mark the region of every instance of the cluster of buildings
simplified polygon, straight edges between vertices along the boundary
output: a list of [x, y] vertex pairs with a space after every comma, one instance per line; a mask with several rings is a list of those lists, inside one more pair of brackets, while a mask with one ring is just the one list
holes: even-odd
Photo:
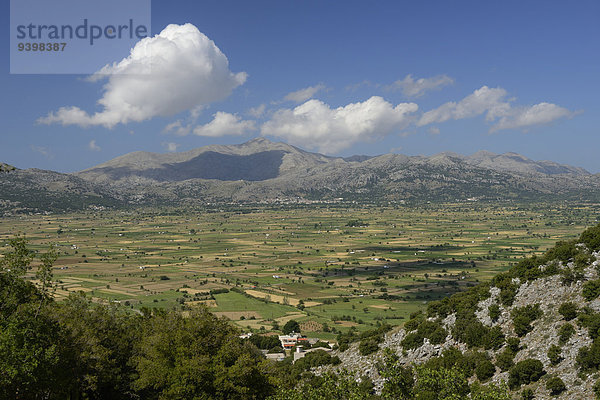
[[[285, 350], [290, 350], [297, 349], [293, 354], [294, 362], [311, 352], [318, 350], [323, 350], [330, 353], [332, 351], [330, 347], [326, 348], [322, 347], [305, 349], [303, 345], [314, 345], [320, 340], [316, 338], [309, 338], [293, 332], [288, 335], [279, 335], [278, 338], [281, 344], [281, 348], [285, 351], [278, 353], [268, 353], [268, 350], [261, 350], [267, 359], [278, 361], [283, 361], [286, 356]], [[239, 337], [246, 340], [251, 337], [253, 333], [245, 333]]]

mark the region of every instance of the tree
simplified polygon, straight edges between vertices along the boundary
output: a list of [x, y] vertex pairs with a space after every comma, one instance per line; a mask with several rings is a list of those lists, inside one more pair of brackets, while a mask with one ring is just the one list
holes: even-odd
[[382, 364], [378, 365], [378, 372], [385, 380], [381, 395], [386, 399], [395, 399], [399, 400], [410, 399], [412, 395], [412, 390], [414, 383], [414, 379], [412, 369], [403, 367], [399, 361], [399, 357], [388, 348], [384, 349], [384, 359]]
[[476, 385], [474, 384], [471, 390], [471, 400], [510, 400], [511, 398], [509, 390], [505, 382], [503, 382], [499, 385], [492, 384], [484, 385]]
[[205, 308], [198, 308], [185, 317], [176, 312], [164, 312], [154, 314], [145, 321], [143, 325], [141, 338], [137, 347], [138, 356], [132, 358], [139, 377], [134, 381], [134, 386], [142, 398], [149, 399], [207, 398], [216, 399], [260, 399], [270, 394], [273, 389], [266, 376], [261, 369], [262, 355], [254, 345], [239, 338], [238, 333], [226, 320], [217, 318]]
[[17, 236], [9, 242], [12, 249], [0, 261], [0, 398], [44, 398], [51, 399], [67, 397], [72, 380], [68, 373], [68, 364], [71, 358], [68, 349], [68, 343], [62, 340], [61, 328], [48, 311], [48, 305], [52, 300], [47, 290], [51, 285], [51, 273], [52, 263], [55, 259], [54, 253], [50, 252], [43, 256], [38, 276], [41, 280], [39, 290], [32, 282], [26, 281], [21, 277], [30, 269], [30, 264], [34, 258], [33, 252], [28, 249], [26, 239]]
[[420, 366], [415, 367], [416, 373], [416, 382], [414, 388], [414, 395], [416, 400], [426, 399], [437, 400], [457, 400], [465, 398], [470, 391], [467, 379], [461, 371], [457, 368], [449, 368], [431, 369]]
[[561, 378], [557, 377], [550, 377], [546, 382], [546, 389], [550, 390], [551, 395], [557, 395], [561, 393], [565, 390], [566, 390], [566, 387], [564, 383]]
[[342, 370], [342, 374], [337, 375], [330, 373], [324, 375], [323, 378], [314, 382], [303, 384], [296, 388], [290, 389], [284, 388], [280, 388], [275, 395], [269, 398], [269, 400], [363, 400], [369, 397], [370, 393], [365, 393], [365, 386], [356, 381], [348, 372]]
[[509, 379], [508, 383], [512, 390], [519, 387], [523, 384], [528, 384], [538, 380], [546, 373], [543, 369], [543, 364], [538, 359], [527, 359], [519, 362], [509, 369]]
[[295, 320], [290, 320], [283, 326], [282, 331], [285, 335], [287, 335], [293, 332], [298, 333], [300, 333], [300, 327], [299, 323]]

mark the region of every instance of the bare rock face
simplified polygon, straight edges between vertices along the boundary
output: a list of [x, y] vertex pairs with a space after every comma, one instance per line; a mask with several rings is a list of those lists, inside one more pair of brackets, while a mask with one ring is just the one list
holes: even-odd
[[[557, 274], [529, 281], [513, 280], [519, 286], [511, 306], [503, 306], [500, 302], [500, 289], [493, 286], [489, 288], [489, 296], [477, 304], [476, 318], [487, 327], [499, 326], [507, 337], [516, 337], [511, 313], [516, 309], [527, 306], [538, 305], [544, 315], [531, 323], [532, 330], [520, 338], [520, 349], [513, 358], [515, 363], [527, 359], [536, 359], [541, 361], [547, 376], [559, 376], [568, 388], [558, 396], [552, 396], [545, 387], [544, 379], [529, 385], [535, 392], [536, 399], [595, 399], [593, 389], [596, 379], [582, 379], [577, 361], [577, 355], [582, 347], [590, 346], [593, 341], [587, 329], [577, 324], [577, 320], [566, 322], [558, 310], [561, 304], [568, 302], [576, 304], [579, 308], [588, 307], [596, 312], [600, 312], [600, 298], [588, 302], [581, 294], [585, 281], [600, 279], [600, 251], [591, 254], [595, 260], [583, 270], [583, 279], [570, 284], [563, 284], [561, 275]], [[403, 329], [397, 329], [388, 333], [380, 345], [380, 349], [389, 349], [399, 356], [401, 363], [406, 366], [422, 364], [433, 357], [440, 356], [447, 348], [455, 348], [464, 353], [469, 350], [467, 345], [456, 340], [451, 333], [457, 317], [452, 314], [439, 321], [449, 333], [442, 344], [432, 345], [427, 338], [419, 348], [407, 350], [402, 348], [402, 341], [408, 333]], [[377, 366], [383, 359], [382, 351], [365, 357], [360, 356], [357, 342], [344, 352], [336, 352], [342, 362], [336, 369], [343, 368], [354, 372], [357, 379], [366, 375], [374, 381], [376, 391], [380, 392], [385, 382], [377, 371]], [[559, 329], [568, 322], [575, 328], [575, 332], [566, 343], [559, 344]], [[550, 362], [548, 354], [549, 347], [560, 344], [562, 361], [554, 365]], [[509, 373], [496, 368], [496, 372], [490, 381], [495, 383], [508, 382]], [[492, 305], [500, 305], [500, 316], [495, 322], [490, 318], [488, 308]], [[507, 344], [497, 350], [485, 350], [494, 363]], [[559, 264], [560, 269], [573, 268], [572, 263], [565, 265]], [[321, 373], [328, 368], [321, 367], [316, 372]], [[548, 266], [540, 264], [539, 268], [543, 271]]]

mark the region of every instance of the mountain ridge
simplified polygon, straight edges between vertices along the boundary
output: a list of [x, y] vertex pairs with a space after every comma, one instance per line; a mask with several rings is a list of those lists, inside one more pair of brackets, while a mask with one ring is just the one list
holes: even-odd
[[342, 198], [346, 201], [373, 202], [506, 200], [515, 201], [537, 200], [541, 196], [550, 199], [594, 201], [600, 196], [600, 174], [593, 175], [582, 168], [545, 161], [535, 161], [515, 153], [496, 154], [483, 150], [468, 156], [445, 151], [432, 156], [411, 156], [390, 153], [377, 156], [334, 157], [306, 151], [289, 144], [259, 138], [237, 145], [212, 145], [177, 153], [132, 152], [85, 170], [69, 174], [31, 169], [13, 171], [7, 174], [0, 174], [0, 197], [7, 210], [16, 205], [25, 209], [43, 209], [44, 198], [52, 199], [52, 208], [69, 209], [77, 203], [83, 208], [94, 205], [128, 206], [141, 205], [171, 205], [182, 206], [221, 202], [249, 203], [330, 201]]

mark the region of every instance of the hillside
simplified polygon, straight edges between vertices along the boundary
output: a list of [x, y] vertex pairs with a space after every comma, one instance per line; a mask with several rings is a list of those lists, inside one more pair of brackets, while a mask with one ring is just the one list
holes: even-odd
[[242, 144], [226, 146], [214, 145], [179, 153], [162, 154], [143, 152], [130, 153], [91, 168], [72, 174], [30, 169], [0, 175], [2, 209], [45, 210], [65, 210], [95, 206], [167, 205], [184, 206], [220, 202], [254, 203], [265, 202], [329, 201], [342, 198], [346, 201], [371, 202], [428, 201], [535, 200], [542, 196], [548, 200], [595, 201], [600, 195], [600, 174], [593, 175], [583, 169], [547, 161], [535, 161], [514, 153], [498, 155], [486, 151], [467, 156], [450, 153], [441, 153], [430, 157], [389, 154], [374, 156], [331, 157], [302, 150], [284, 143], [275, 143], [263, 138], [258, 138]]
[[524, 259], [505, 273], [498, 275], [489, 283], [481, 284], [469, 290], [429, 304], [425, 313], [415, 313], [403, 328], [385, 335], [365, 335], [346, 350], [343, 337], [338, 353], [343, 367], [354, 371], [357, 376], [368, 374], [379, 391], [389, 392], [390, 371], [410, 371], [413, 365], [422, 365], [438, 370], [453, 368], [460, 370], [472, 382], [502, 384], [507, 383], [511, 391], [520, 394], [518, 398], [541, 399], [587, 399], [600, 398], [600, 381], [597, 374], [600, 364], [600, 225], [584, 231], [578, 240], [560, 242], [541, 257]]
[[0, 173], [3, 172], [11, 172], [15, 170], [17, 169], [15, 167], [8, 164], [2, 163], [0, 161]]

